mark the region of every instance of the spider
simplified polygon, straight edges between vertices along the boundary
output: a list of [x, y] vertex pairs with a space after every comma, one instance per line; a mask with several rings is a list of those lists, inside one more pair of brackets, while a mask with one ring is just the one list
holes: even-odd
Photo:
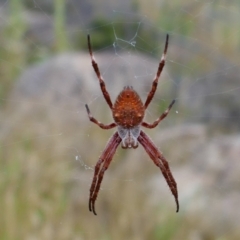
[[90, 35], [88, 35], [88, 47], [93, 68], [99, 81], [101, 90], [106, 101], [111, 110], [114, 121], [113, 123], [105, 125], [93, 117], [87, 104], [85, 105], [87, 112], [90, 121], [96, 124], [103, 129], [109, 129], [117, 127], [117, 131], [113, 135], [108, 142], [97, 163], [94, 170], [94, 175], [90, 189], [89, 206], [89, 211], [92, 211], [96, 216], [95, 203], [105, 171], [107, 170], [120, 143], [123, 149], [131, 148], [136, 149], [140, 143], [154, 163], [161, 171], [175, 199], [176, 205], [176, 213], [179, 209], [178, 194], [177, 185], [171, 172], [168, 162], [149, 137], [141, 128], [141, 126], [147, 128], [154, 128], [167, 116], [175, 101], [174, 99], [169, 106], [161, 116], [152, 123], [148, 123], [143, 120], [145, 113], [145, 111], [152, 100], [156, 91], [158, 83], [158, 80], [165, 64], [165, 60], [168, 46], [169, 36], [167, 33], [164, 52], [163, 53], [158, 68], [157, 73], [152, 84], [152, 87], [144, 104], [141, 100], [139, 95], [133, 88], [132, 86], [125, 86], [116, 99], [114, 105], [106, 88], [104, 80], [100, 73], [99, 67], [93, 55], [91, 46]]

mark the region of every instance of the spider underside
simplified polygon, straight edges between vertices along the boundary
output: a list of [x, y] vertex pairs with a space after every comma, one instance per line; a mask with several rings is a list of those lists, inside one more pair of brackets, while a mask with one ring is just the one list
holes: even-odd
[[102, 153], [95, 167], [93, 180], [90, 188], [89, 209], [91, 211], [96, 215], [95, 207], [95, 203], [105, 171], [107, 170], [120, 143], [123, 149], [132, 148], [137, 148], [139, 143], [141, 144], [156, 166], [158, 166], [162, 173], [175, 199], [177, 212], [179, 211], [178, 192], [176, 182], [170, 170], [168, 162], [149, 137], [141, 130], [141, 126], [148, 128], [154, 128], [167, 116], [175, 101], [174, 99], [169, 106], [161, 116], [152, 123], [143, 122], [145, 111], [152, 100], [156, 91], [158, 83], [158, 80], [165, 64], [165, 59], [167, 51], [169, 35], [166, 36], [165, 48], [160, 61], [156, 75], [153, 81], [151, 89], [144, 104], [141, 100], [137, 92], [133, 88], [132, 86], [125, 86], [118, 96], [114, 104], [112, 102], [109, 94], [106, 88], [105, 83], [100, 73], [97, 62], [95, 60], [92, 51], [90, 39], [90, 35], [88, 35], [88, 47], [91, 59], [92, 65], [99, 81], [101, 90], [106, 101], [112, 111], [114, 122], [106, 125], [100, 122], [93, 117], [87, 104], [85, 105], [90, 121], [96, 124], [103, 129], [109, 129], [117, 127], [117, 130], [110, 139]]

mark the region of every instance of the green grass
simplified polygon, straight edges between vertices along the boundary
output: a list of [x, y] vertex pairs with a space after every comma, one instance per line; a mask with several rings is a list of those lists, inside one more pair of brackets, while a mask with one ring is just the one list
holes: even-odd
[[4, 98], [7, 94], [11, 88], [13, 81], [19, 74], [25, 66], [26, 61], [25, 48], [25, 44], [23, 43], [23, 39], [26, 28], [23, 18], [23, 5], [21, 1], [15, 0], [10, 0], [9, 3], [9, 20], [8, 24], [4, 28], [0, 38], [1, 42], [0, 49], [0, 71], [1, 79], [0, 94], [0, 98]]
[[66, 21], [65, 18], [66, 14], [65, 12], [66, 6], [65, 8], [66, 1], [64, 0], [54, 0], [55, 7], [53, 8], [55, 9], [54, 14], [54, 18], [55, 36], [55, 48], [56, 52], [61, 52], [65, 51], [69, 49], [67, 35]]

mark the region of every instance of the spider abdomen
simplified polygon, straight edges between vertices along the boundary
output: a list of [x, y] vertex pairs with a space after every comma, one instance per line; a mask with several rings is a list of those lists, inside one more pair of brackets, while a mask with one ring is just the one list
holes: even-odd
[[128, 87], [124, 87], [123, 91], [119, 94], [116, 100], [112, 109], [114, 119], [117, 124], [125, 128], [131, 128], [138, 125], [142, 122], [144, 116], [144, 112], [145, 110], [142, 102], [139, 96], [135, 90], [130, 86], [126, 86]]

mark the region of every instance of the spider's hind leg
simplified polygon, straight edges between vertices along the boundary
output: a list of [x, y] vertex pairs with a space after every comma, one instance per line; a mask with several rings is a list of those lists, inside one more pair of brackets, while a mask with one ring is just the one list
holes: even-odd
[[97, 198], [98, 194], [104, 174], [112, 160], [117, 148], [121, 142], [121, 138], [119, 137], [118, 132], [115, 132], [115, 133], [111, 138], [108, 143], [100, 157], [95, 167], [94, 174], [94, 175], [90, 189], [89, 204], [89, 210], [93, 212], [96, 216], [97, 215], [95, 209], [95, 202]]

